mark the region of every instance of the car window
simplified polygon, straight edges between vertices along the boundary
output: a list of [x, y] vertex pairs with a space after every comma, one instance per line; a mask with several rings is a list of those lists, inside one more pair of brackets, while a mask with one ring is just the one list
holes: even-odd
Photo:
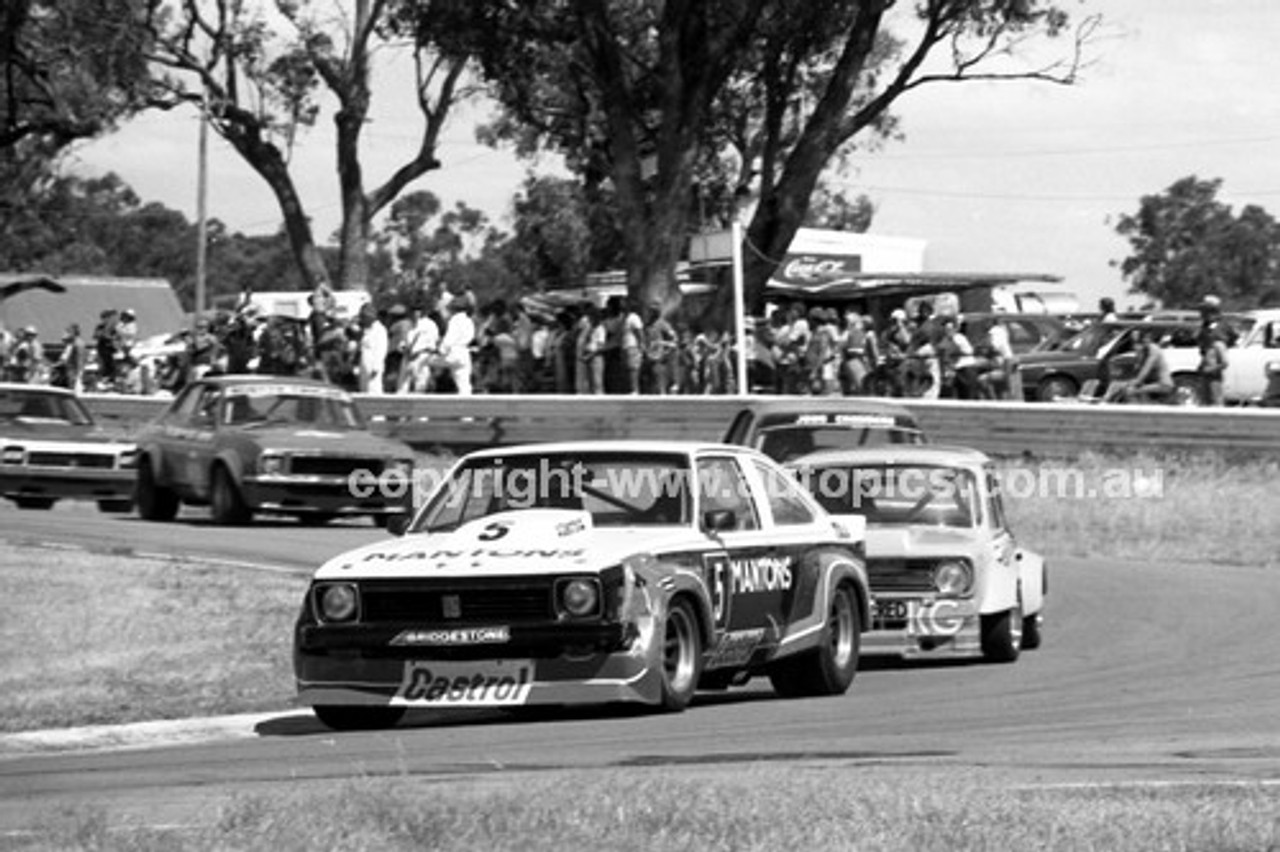
[[457, 469], [434, 494], [413, 528], [428, 531], [448, 531], [458, 525], [497, 513], [533, 509], [569, 509], [589, 512], [595, 526], [638, 526], [691, 525], [690, 470], [685, 456], [665, 454], [581, 453], [538, 456], [517, 455], [479, 458]]
[[988, 510], [992, 528], [998, 530], [1007, 530], [1007, 522], [1004, 512], [1002, 498], [997, 477], [989, 468], [986, 472], [988, 495]]
[[207, 386], [199, 394], [191, 420], [192, 425], [209, 426], [214, 425], [216, 414], [221, 393], [217, 387]]
[[715, 511], [729, 511], [734, 514], [736, 531], [759, 529], [760, 523], [746, 481], [736, 461], [728, 457], [706, 457], [698, 460], [697, 473], [701, 516], [699, 520], [704, 523], [708, 513]]
[[755, 466], [758, 473], [765, 486], [766, 495], [775, 524], [780, 526], [809, 524], [815, 522], [815, 516], [808, 502], [794, 480], [783, 472], [756, 461]]
[[205, 388], [205, 385], [192, 385], [183, 390], [171, 408], [167, 418], [172, 421], [180, 423], [187, 423], [193, 418], [196, 408], [197, 402]]
[[339, 397], [305, 392], [295, 394], [287, 393], [233, 393], [227, 395], [220, 412], [220, 422], [225, 425], [249, 425], [254, 424], [311, 426], [331, 428], [359, 428], [360, 420], [352, 403]]
[[1010, 346], [1016, 349], [1031, 349], [1040, 341], [1040, 336], [1033, 325], [1017, 320], [1012, 320], [1004, 322], [1008, 331]]
[[976, 480], [970, 470], [937, 465], [888, 464], [801, 470], [802, 481], [824, 509], [834, 514], [860, 514], [867, 518], [868, 523], [883, 525], [929, 525], [968, 528], [975, 526], [981, 519]]

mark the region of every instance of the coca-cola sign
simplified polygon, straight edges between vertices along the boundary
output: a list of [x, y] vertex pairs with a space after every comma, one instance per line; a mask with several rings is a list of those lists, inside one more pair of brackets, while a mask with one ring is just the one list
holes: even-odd
[[861, 255], [841, 255], [811, 254], [793, 255], [789, 254], [773, 276], [780, 281], [796, 285], [829, 283], [843, 276], [861, 271]]

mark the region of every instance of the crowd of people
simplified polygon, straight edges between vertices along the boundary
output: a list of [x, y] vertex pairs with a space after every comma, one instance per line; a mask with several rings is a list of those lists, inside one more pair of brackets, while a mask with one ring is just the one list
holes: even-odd
[[[249, 297], [233, 309], [199, 317], [193, 328], [174, 333], [160, 346], [140, 347], [136, 317], [130, 309], [104, 310], [88, 341], [73, 323], [49, 358], [35, 328], [0, 333], [0, 373], [7, 381], [47, 383], [84, 391], [136, 393], [172, 392], [210, 371], [317, 377], [359, 393], [732, 394], [738, 389], [734, 335], [666, 317], [655, 308], [644, 309], [620, 296], [563, 308], [553, 315], [529, 310], [521, 303], [496, 300], [480, 307], [471, 293], [448, 294], [430, 311], [397, 303], [380, 312], [367, 302], [352, 319], [339, 318], [331, 295], [322, 290], [311, 295], [308, 317], [265, 315]], [[867, 314], [794, 302], [779, 305], [764, 318], [748, 321], [747, 375], [749, 390], [760, 393], [1022, 400], [1017, 361], [1003, 323], [993, 323], [976, 341], [953, 315], [934, 315], [928, 301], [921, 301], [912, 317], [899, 307], [880, 324]], [[1152, 401], [1171, 395], [1174, 385], [1157, 343], [1147, 335], [1141, 342], [1138, 375], [1109, 389], [1105, 401]], [[1203, 310], [1202, 359], [1206, 404], [1219, 404], [1228, 351], [1212, 296]], [[1102, 319], [1114, 314], [1114, 306], [1102, 300]]]

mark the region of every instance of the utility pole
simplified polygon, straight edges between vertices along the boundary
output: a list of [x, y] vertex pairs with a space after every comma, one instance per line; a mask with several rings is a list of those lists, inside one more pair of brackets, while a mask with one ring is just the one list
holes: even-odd
[[197, 199], [197, 240], [195, 298], [192, 326], [193, 335], [205, 309], [207, 265], [207, 172], [208, 146], [208, 89], [204, 86], [202, 94], [198, 140]]

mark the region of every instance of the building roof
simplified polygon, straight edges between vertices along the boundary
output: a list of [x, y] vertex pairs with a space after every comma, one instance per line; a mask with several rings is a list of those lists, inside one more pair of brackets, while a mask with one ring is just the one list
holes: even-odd
[[183, 312], [176, 294], [166, 279], [93, 276], [47, 276], [39, 274], [0, 274], [0, 289], [27, 280], [41, 279], [52, 281], [57, 292], [45, 287], [32, 287], [0, 299], [0, 325], [11, 331], [29, 326], [35, 327], [41, 339], [46, 342], [61, 339], [68, 325], [78, 323], [84, 338], [90, 338], [103, 310], [131, 309], [136, 315], [140, 337], [176, 332], [183, 326]]

